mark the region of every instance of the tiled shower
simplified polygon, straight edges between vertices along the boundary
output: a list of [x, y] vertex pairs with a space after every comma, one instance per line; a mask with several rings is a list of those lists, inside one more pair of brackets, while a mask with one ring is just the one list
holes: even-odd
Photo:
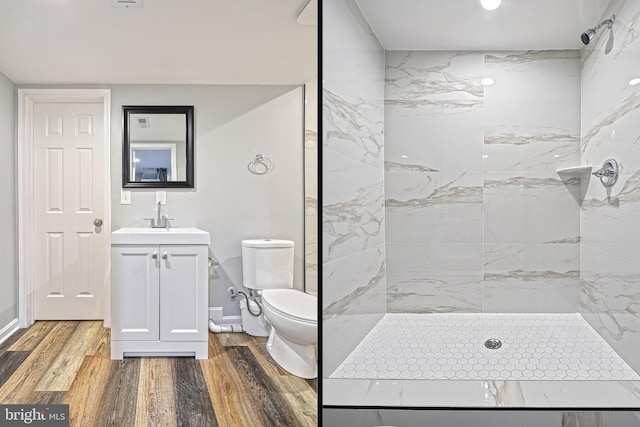
[[392, 52], [385, 56], [385, 195], [387, 270], [387, 312], [458, 312], [574, 312], [578, 311], [579, 269], [579, 203], [573, 196], [579, 192], [579, 177], [563, 179], [555, 170], [579, 164], [580, 116], [580, 51], [474, 52]]
[[[391, 338], [404, 335], [403, 322], [431, 321], [419, 327], [423, 342], [434, 342], [434, 335], [423, 331], [460, 328], [452, 319], [474, 320], [483, 333], [503, 332], [506, 355], [518, 332], [508, 331], [510, 325], [548, 324], [537, 336], [536, 346], [558, 348], [543, 335], [569, 319], [563, 333], [587, 333], [581, 343], [596, 342], [624, 363], [625, 375], [607, 378], [627, 380], [626, 387], [640, 397], [635, 371], [640, 370], [640, 263], [638, 214], [640, 210], [640, 86], [629, 85], [640, 60], [640, 45], [635, 28], [640, 20], [640, 2], [612, 0], [602, 17], [617, 16], [611, 34], [580, 50], [464, 51], [384, 51], [354, 0], [324, 1], [323, 108], [323, 376], [337, 378], [411, 378], [412, 373], [391, 375], [343, 374], [360, 350], [363, 358], [376, 359], [376, 349], [388, 345], [397, 352], [402, 346]], [[589, 171], [561, 170], [587, 164], [595, 170], [612, 156], [620, 162], [621, 172], [616, 185], [606, 188]], [[409, 365], [423, 364], [422, 373], [437, 360], [419, 362], [405, 353], [422, 345], [415, 341], [403, 354]], [[486, 380], [515, 378], [488, 374], [477, 378]], [[504, 325], [481, 329], [502, 316]], [[562, 377], [532, 376], [526, 379], [558, 380]], [[382, 329], [385, 324], [395, 324], [394, 334]], [[447, 379], [444, 374], [412, 378]], [[490, 337], [479, 333], [475, 345]]]

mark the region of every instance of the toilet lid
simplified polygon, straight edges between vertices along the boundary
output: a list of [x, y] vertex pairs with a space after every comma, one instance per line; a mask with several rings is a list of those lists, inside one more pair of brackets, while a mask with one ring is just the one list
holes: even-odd
[[294, 289], [267, 289], [262, 292], [262, 299], [264, 304], [285, 316], [300, 319], [309, 322], [317, 322], [317, 297]]
[[286, 247], [294, 247], [294, 242], [290, 240], [274, 239], [249, 239], [240, 241], [243, 247], [263, 248]]

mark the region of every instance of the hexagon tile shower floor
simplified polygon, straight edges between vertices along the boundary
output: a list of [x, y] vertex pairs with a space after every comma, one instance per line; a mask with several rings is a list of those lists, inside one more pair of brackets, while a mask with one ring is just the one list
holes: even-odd
[[[392, 379], [449, 379], [472, 380], [640, 380], [640, 376], [577, 314], [448, 314], [387, 314], [334, 372], [329, 378]], [[493, 337], [502, 341], [502, 347], [493, 349], [485, 347], [484, 342]]]

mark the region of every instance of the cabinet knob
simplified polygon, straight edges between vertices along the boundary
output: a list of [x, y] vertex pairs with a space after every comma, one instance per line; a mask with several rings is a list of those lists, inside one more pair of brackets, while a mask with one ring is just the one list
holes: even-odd
[[158, 257], [158, 253], [154, 251], [152, 254], [152, 258], [155, 259], [159, 258]]
[[94, 226], [99, 227], [101, 227], [103, 224], [103, 220], [100, 218], [98, 218], [94, 220]]
[[167, 258], [168, 260], [168, 253], [166, 252], [164, 252], [162, 256], [162, 258], [166, 260]]

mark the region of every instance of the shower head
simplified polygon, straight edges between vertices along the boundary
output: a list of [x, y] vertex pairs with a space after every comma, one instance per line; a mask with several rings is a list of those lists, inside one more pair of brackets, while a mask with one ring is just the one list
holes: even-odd
[[612, 15], [612, 17], [602, 22], [594, 28], [587, 29], [586, 31], [581, 34], [581, 40], [583, 44], [587, 45], [594, 39], [601, 27], [611, 28], [615, 20], [615, 15]]
[[597, 31], [593, 29], [589, 29], [587, 30], [581, 34], [581, 39], [583, 43], [583, 44], [588, 45], [593, 38], [595, 38], [596, 32]]

